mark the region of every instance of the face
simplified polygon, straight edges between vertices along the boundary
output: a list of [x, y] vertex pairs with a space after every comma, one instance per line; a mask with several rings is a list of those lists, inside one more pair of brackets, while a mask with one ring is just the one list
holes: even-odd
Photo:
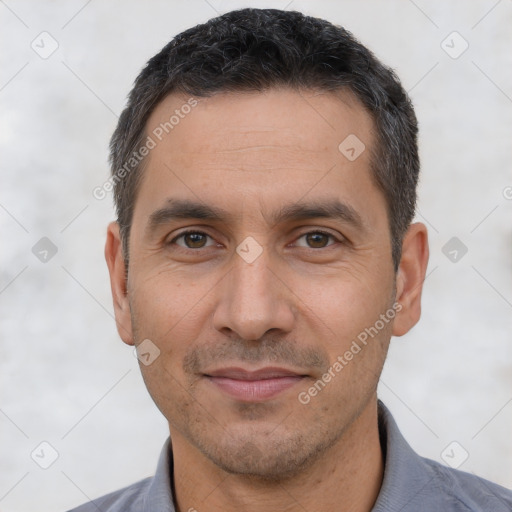
[[[393, 308], [397, 291], [385, 199], [370, 177], [373, 121], [351, 94], [273, 90], [265, 93], [221, 94], [199, 101], [192, 109], [184, 108], [190, 98], [170, 94], [156, 109], [147, 124], [147, 134], [160, 134], [162, 125], [178, 110], [180, 120], [159, 139], [149, 154], [134, 210], [131, 232], [128, 279], [126, 283], [117, 228], [111, 225], [107, 250], [119, 330], [124, 342], [144, 346], [151, 364], [140, 364], [150, 395], [169, 422], [172, 440], [179, 438], [211, 462], [230, 473], [258, 475], [266, 478], [295, 474], [339, 441], [373, 399], [393, 328], [402, 313]], [[340, 143], [354, 134], [367, 148], [354, 159], [362, 147], [339, 149]], [[403, 292], [402, 281], [398, 282], [398, 294]]]

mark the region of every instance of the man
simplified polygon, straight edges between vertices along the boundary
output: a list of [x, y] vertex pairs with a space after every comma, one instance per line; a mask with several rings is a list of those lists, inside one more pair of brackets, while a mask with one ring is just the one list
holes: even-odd
[[419, 320], [421, 292], [428, 260], [427, 230], [422, 223], [413, 223], [418, 175], [417, 124], [412, 106], [397, 78], [343, 28], [292, 11], [246, 9], [226, 14], [180, 34], [149, 62], [138, 78], [111, 142], [111, 162], [118, 221], [109, 225], [105, 252], [110, 274], [118, 332], [125, 343], [136, 346], [148, 391], [169, 423], [170, 437], [163, 449], [155, 476], [81, 506], [75, 511], [324, 511], [511, 511], [512, 492], [472, 475], [452, 470], [416, 455], [404, 440], [386, 407], [377, 400], [376, 389], [391, 337], [405, 335]]

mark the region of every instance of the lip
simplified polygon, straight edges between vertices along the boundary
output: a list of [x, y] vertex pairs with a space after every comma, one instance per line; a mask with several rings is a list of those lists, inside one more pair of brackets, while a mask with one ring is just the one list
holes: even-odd
[[239, 401], [250, 402], [260, 402], [272, 399], [302, 381], [306, 376], [287, 369], [274, 367], [268, 367], [252, 371], [236, 367], [229, 367], [208, 372], [204, 376], [214, 385], [223, 392], [235, 399]]

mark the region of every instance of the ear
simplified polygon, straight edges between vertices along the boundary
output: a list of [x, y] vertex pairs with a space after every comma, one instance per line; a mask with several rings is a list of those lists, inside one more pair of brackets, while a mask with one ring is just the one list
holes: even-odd
[[130, 310], [127, 289], [126, 267], [123, 255], [119, 226], [117, 222], [111, 222], [108, 227], [105, 248], [105, 257], [109, 271], [116, 323], [118, 332], [122, 340], [129, 345], [134, 345]]
[[421, 223], [413, 223], [409, 228], [404, 237], [401, 258], [396, 280], [396, 302], [400, 304], [401, 308], [395, 318], [393, 326], [393, 336], [401, 336], [407, 333], [419, 320], [421, 313], [421, 294], [429, 257], [428, 240], [427, 230], [425, 225]]

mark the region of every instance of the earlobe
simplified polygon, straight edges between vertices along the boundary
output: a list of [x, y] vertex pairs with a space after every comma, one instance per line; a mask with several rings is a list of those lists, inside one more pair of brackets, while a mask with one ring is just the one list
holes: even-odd
[[131, 321], [130, 307], [127, 289], [126, 270], [118, 222], [111, 222], [108, 227], [105, 248], [105, 258], [109, 270], [111, 287], [117, 329], [120, 336], [124, 342], [130, 345], [134, 344]]
[[409, 228], [404, 238], [402, 246], [402, 253], [399, 267], [396, 279], [396, 302], [401, 304], [400, 314], [396, 316], [393, 327], [393, 336], [401, 336], [408, 332], [418, 321], [421, 315], [421, 295], [427, 267], [429, 255], [427, 230], [425, 225], [421, 223], [413, 223]]

